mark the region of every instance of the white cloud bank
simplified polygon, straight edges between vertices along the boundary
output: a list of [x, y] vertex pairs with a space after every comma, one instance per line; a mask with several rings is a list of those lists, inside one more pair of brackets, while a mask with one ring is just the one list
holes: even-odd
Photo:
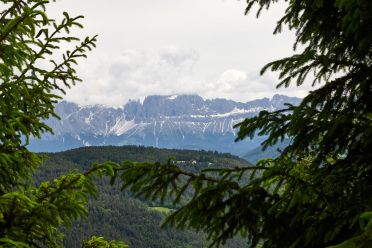
[[89, 56], [87, 60], [81, 62], [77, 69], [85, 82], [69, 90], [65, 99], [83, 104], [104, 104], [114, 106], [122, 105], [130, 99], [136, 99], [155, 94], [167, 95], [176, 94], [198, 94], [206, 98], [226, 98], [242, 101], [271, 96], [276, 93], [300, 96], [304, 96], [309, 88], [305, 87], [280, 90], [274, 89], [278, 78], [269, 73], [260, 78], [259, 71], [267, 62], [292, 54], [292, 46], [294, 34], [284, 30], [283, 34], [272, 36], [276, 21], [283, 15], [287, 3], [281, 2], [274, 4], [269, 11], [264, 11], [258, 20], [253, 13], [244, 16], [246, 1], [228, 0], [115, 0], [106, 1], [98, 0], [58, 0], [49, 11], [57, 17], [66, 9], [72, 16], [82, 14], [86, 17], [84, 21], [85, 29], [78, 32], [82, 36], [98, 33], [98, 46]]
[[159, 52], [154, 54], [143, 50], [127, 50], [117, 57], [109, 56], [95, 57], [95, 60], [89, 60], [86, 64], [82, 64], [80, 69], [82, 73], [84, 82], [77, 85], [68, 91], [64, 99], [82, 104], [102, 104], [110, 106], [119, 106], [124, 104], [130, 99], [142, 99], [146, 96], [153, 95], [198, 94], [205, 98], [226, 98], [244, 102], [250, 100], [265, 97], [269, 97], [276, 93], [279, 93], [298, 96], [304, 96], [309, 88], [305, 87], [300, 88], [292, 87], [288, 89], [280, 90], [275, 90], [276, 78], [271, 74], [260, 76], [253, 72], [245, 72], [234, 69], [229, 69], [208, 79], [199, 78], [194, 75], [194, 69], [200, 57], [196, 51], [191, 49], [182, 49], [174, 47], [168, 47], [160, 50]]

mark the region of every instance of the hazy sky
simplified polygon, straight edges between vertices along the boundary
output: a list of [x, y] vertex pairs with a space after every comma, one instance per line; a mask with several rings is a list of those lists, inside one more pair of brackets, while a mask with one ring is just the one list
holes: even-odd
[[72, 15], [82, 14], [86, 17], [83, 22], [85, 28], [81, 35], [99, 34], [98, 47], [79, 64], [78, 71], [84, 82], [70, 90], [65, 99], [83, 104], [122, 105], [130, 99], [138, 99], [153, 94], [169, 95], [187, 93], [195, 93], [207, 98], [223, 97], [243, 102], [262, 97], [270, 97], [276, 93], [284, 93], [289, 95], [304, 96], [307, 88], [293, 88], [281, 90], [274, 90], [278, 79], [271, 73], [260, 78], [259, 69], [268, 62], [291, 54], [294, 35], [289, 32], [274, 36], [272, 33], [276, 22], [286, 8], [282, 3], [273, 5], [272, 9], [263, 13], [258, 20], [253, 12], [248, 16], [244, 16], [245, 1], [229, 0], [81, 0], [60, 0], [53, 4], [49, 12], [58, 17], [65, 9]]

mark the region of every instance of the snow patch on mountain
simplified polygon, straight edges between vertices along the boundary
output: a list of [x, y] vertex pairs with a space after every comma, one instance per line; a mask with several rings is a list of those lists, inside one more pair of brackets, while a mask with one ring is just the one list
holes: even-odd
[[172, 96], [168, 96], [167, 99], [172, 100], [176, 99], [178, 96], [179, 95], [170, 95]]
[[120, 117], [122, 118], [117, 119], [115, 123], [110, 129], [108, 133], [111, 134], [118, 136], [122, 135], [126, 133], [137, 126], [137, 125], [134, 120], [127, 121], [124, 117]]
[[94, 114], [93, 112], [90, 112], [88, 117], [84, 119], [84, 122], [89, 125], [91, 122], [93, 118]]
[[240, 115], [242, 114], [258, 112], [262, 110], [267, 110], [261, 107], [257, 107], [248, 109], [244, 109], [236, 108], [236, 107], [231, 111], [226, 113], [218, 114], [212, 114], [211, 117], [216, 118], [227, 117], [236, 115]]

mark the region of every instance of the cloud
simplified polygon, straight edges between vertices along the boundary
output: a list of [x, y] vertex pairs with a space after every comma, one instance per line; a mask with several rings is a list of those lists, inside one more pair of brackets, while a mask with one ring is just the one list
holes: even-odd
[[207, 79], [194, 76], [194, 70], [200, 58], [199, 53], [192, 49], [184, 49], [173, 47], [161, 48], [157, 53], [140, 50], [125, 50], [118, 56], [108, 55], [95, 58], [94, 62], [83, 64], [82, 69], [82, 77], [85, 82], [69, 90], [65, 99], [82, 104], [102, 104], [112, 106], [122, 106], [130, 99], [142, 99], [149, 95], [198, 94], [205, 98], [225, 98], [243, 102], [254, 99], [271, 96], [277, 93], [303, 97], [312, 87], [293, 87], [276, 90], [277, 75], [270, 73], [261, 76], [254, 70], [246, 72], [235, 69], [229, 69]]
[[192, 81], [193, 68], [199, 57], [198, 53], [191, 49], [181, 49], [173, 47], [161, 49], [156, 55], [145, 51], [131, 50], [126, 50], [118, 57], [110, 56], [99, 58], [99, 63], [86, 65], [85, 69], [82, 70], [83, 78], [86, 83], [81, 84], [68, 91], [66, 99], [72, 101], [82, 104], [93, 104], [97, 103], [114, 106], [122, 105], [130, 99], [138, 99], [153, 94], [172, 94], [190, 92], [191, 94], [191, 89], [187, 87], [183, 88], [186, 83]]
[[275, 94], [283, 94], [293, 96], [304, 97], [311, 88], [308, 84], [300, 88], [292, 86], [282, 89], [277, 89], [276, 86], [278, 82], [277, 75], [269, 72], [261, 76], [256, 71], [249, 72], [245, 72], [234, 69], [230, 69], [222, 73], [214, 80], [212, 80], [205, 84], [205, 87], [201, 88], [199, 92], [204, 98], [224, 98], [244, 102], [260, 98], [271, 97]]
[[309, 88], [294, 88], [276, 90], [277, 75], [268, 72], [262, 77], [258, 75], [260, 68], [268, 62], [292, 54], [292, 44], [296, 35], [284, 29], [284, 34], [273, 36], [272, 32], [278, 19], [282, 16], [288, 3], [277, 3], [256, 20], [254, 13], [244, 16], [245, 1], [227, 0], [182, 0], [178, 1], [170, 0], [149, 1], [145, 0], [112, 0], [109, 5], [106, 1], [93, 0], [62, 0], [55, 3], [48, 13], [57, 18], [66, 9], [72, 16], [82, 14], [86, 17], [83, 22], [86, 29], [79, 31], [79, 35], [99, 34], [97, 47], [89, 56], [88, 60], [82, 61], [77, 68], [84, 82], [69, 90], [65, 99], [83, 104], [104, 104], [114, 106], [125, 104], [129, 99], [137, 99], [153, 94], [198, 94], [206, 98], [222, 97], [240, 101], [246, 101], [262, 97], [269, 97], [276, 93], [282, 93], [290, 95], [304, 96]]
[[176, 47], [168, 47], [160, 50], [159, 55], [160, 58], [165, 64], [183, 68], [188, 68], [191, 70], [188, 72], [192, 72], [193, 65], [197, 62], [199, 58], [199, 54], [195, 51], [191, 49], [185, 50], [187, 49], [180, 49]]

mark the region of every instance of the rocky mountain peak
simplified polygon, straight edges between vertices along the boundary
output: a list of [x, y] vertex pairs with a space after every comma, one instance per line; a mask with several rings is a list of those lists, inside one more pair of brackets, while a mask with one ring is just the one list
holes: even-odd
[[167, 96], [155, 95], [146, 97], [143, 102], [131, 100], [121, 108], [111, 108], [100, 105], [82, 106], [73, 103], [62, 101], [55, 106], [57, 114], [61, 117], [61, 121], [54, 118], [47, 121], [48, 125], [52, 127], [56, 135], [45, 135], [42, 140], [33, 140], [30, 148], [35, 151], [56, 151], [90, 145], [139, 145], [169, 148], [215, 150], [223, 152], [228, 152], [238, 155], [243, 154], [248, 150], [247, 146], [255, 148], [262, 139], [258, 138], [252, 141], [248, 140], [238, 144], [234, 142], [236, 130], [232, 127], [246, 118], [255, 116], [262, 110], [274, 111], [283, 108], [285, 102], [297, 105], [302, 99], [280, 95], [274, 95], [271, 99], [264, 98], [244, 103], [226, 99], [204, 99], [197, 95], [181, 95]]
[[156, 95], [154, 96], [150, 96], [146, 97], [143, 103], [142, 110], [142, 117], [155, 117], [164, 116], [178, 116], [194, 114], [199, 114], [199, 110], [203, 107], [204, 103], [204, 99], [197, 95], [187, 95], [165, 96]]

